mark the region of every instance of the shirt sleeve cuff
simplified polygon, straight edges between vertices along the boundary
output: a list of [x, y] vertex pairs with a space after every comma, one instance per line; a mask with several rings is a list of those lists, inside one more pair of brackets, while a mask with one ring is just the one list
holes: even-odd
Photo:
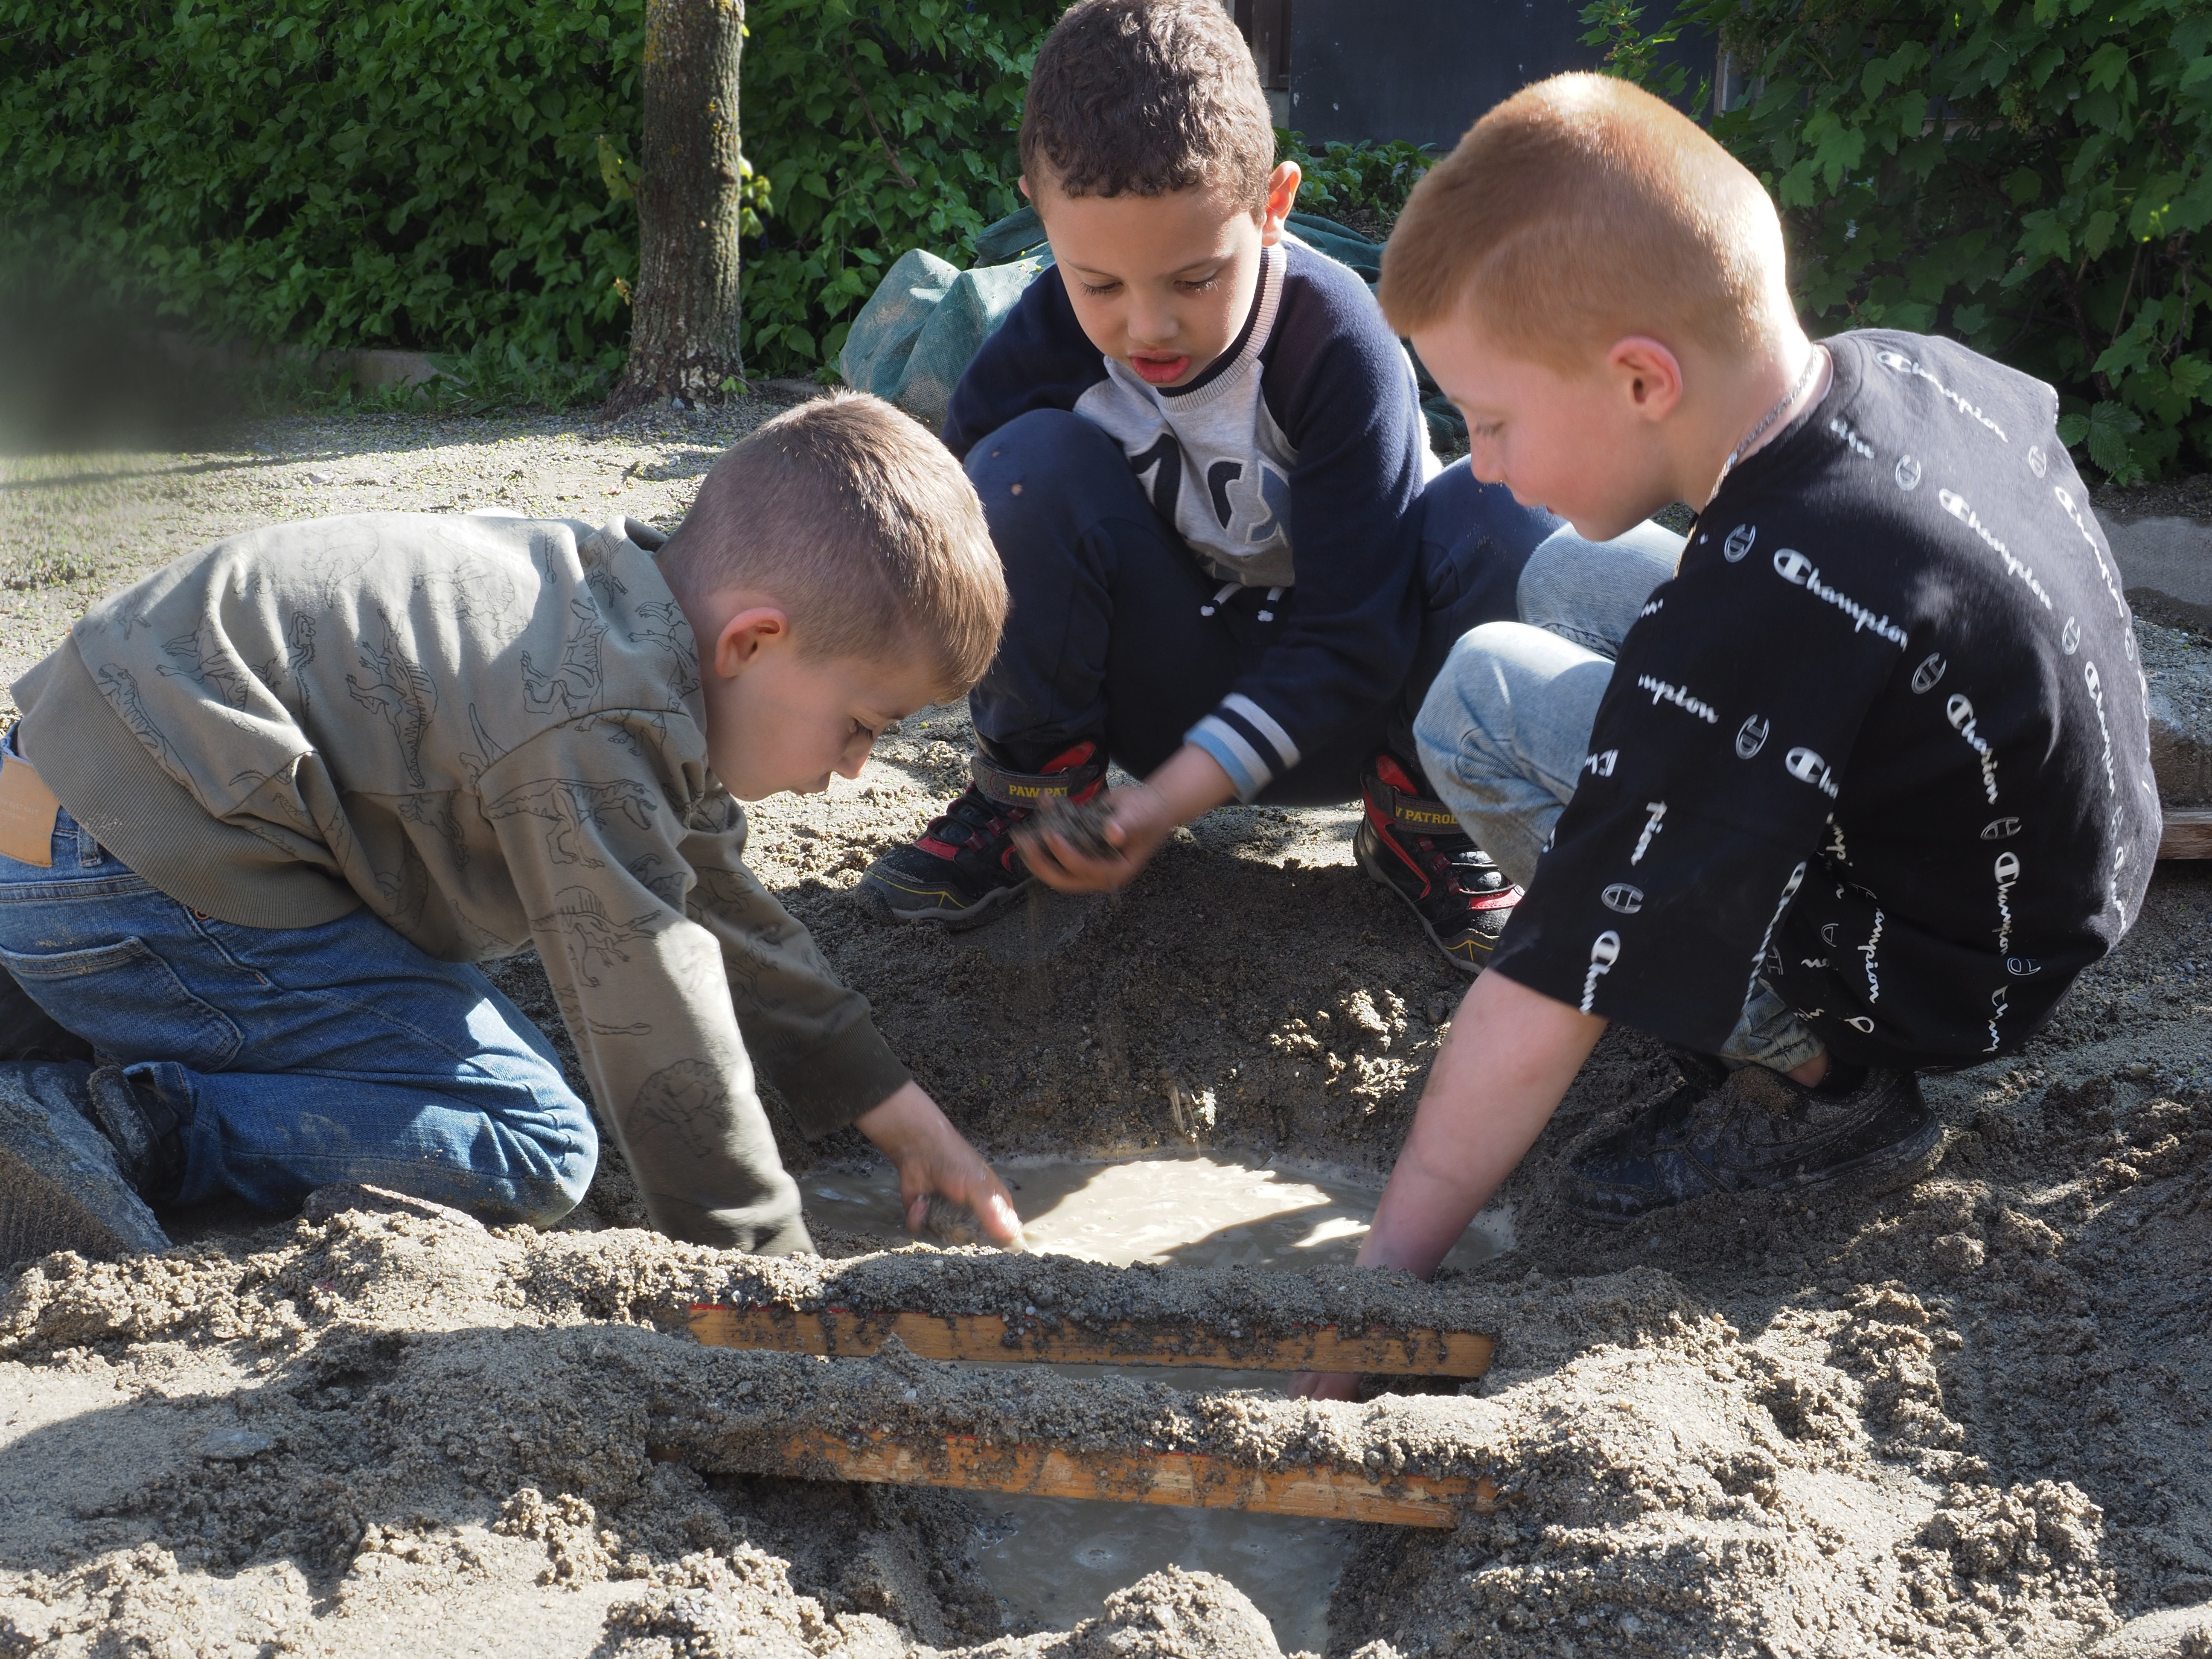
[[1185, 740], [1202, 749], [1218, 763], [1237, 788], [1239, 800], [1249, 804], [1279, 775], [1296, 766], [1302, 756], [1282, 726], [1249, 697], [1234, 692], [1185, 735]]
[[1213, 728], [1214, 723], [1210, 717], [1185, 734], [1185, 740], [1206, 751], [1222, 767], [1236, 787], [1239, 801], [1249, 805], [1267, 782], [1265, 776], [1255, 779], [1229, 743]]

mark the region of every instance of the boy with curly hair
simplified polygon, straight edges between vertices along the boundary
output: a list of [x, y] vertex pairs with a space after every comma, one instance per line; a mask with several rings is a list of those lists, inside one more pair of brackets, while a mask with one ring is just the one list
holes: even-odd
[[[971, 785], [912, 842], [878, 859], [865, 886], [896, 918], [963, 928], [992, 918], [1036, 876], [1060, 889], [1112, 889], [1127, 882], [1177, 826], [1224, 802], [1364, 803], [1354, 850], [1365, 871], [1401, 896], [1449, 960], [1471, 973], [1486, 961], [1517, 894], [1437, 798], [1414, 752], [1411, 719], [1454, 638], [1481, 620], [1510, 615], [1519, 567], [1559, 523], [1431, 455], [1411, 362], [1357, 276], [1285, 234], [1300, 170], [1276, 161], [1268, 108], [1248, 49], [1215, 0], [1085, 0], [1067, 11], [1040, 49], [1022, 120], [1023, 186], [1042, 217], [1055, 258], [974, 360], [952, 397], [945, 437], [976, 484], [1013, 593], [1007, 637], [970, 702], [979, 739]], [[1110, 758], [1145, 782], [1112, 795], [1106, 857], [1024, 830], [1041, 801], [1099, 794]]]

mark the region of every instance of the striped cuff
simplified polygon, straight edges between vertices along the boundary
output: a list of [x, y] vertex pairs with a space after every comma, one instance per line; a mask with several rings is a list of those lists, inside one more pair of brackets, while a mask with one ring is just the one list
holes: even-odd
[[1239, 799], [1249, 804], [1277, 776], [1297, 764], [1301, 757], [1298, 750], [1281, 726], [1254, 701], [1240, 693], [1232, 693], [1186, 735], [1185, 740], [1201, 748], [1220, 763], [1237, 787]]

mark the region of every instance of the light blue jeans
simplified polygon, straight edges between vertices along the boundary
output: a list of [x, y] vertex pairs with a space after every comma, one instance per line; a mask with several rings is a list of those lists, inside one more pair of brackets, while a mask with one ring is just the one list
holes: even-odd
[[192, 1205], [230, 1193], [270, 1211], [294, 1208], [314, 1187], [346, 1181], [374, 1184], [451, 1206], [491, 1224], [555, 1221], [579, 1202], [595, 1168], [599, 1139], [587, 1106], [565, 1083], [556, 1055], [543, 1036], [475, 967], [432, 959], [363, 908], [325, 925], [266, 930], [226, 923], [170, 899], [109, 854], [64, 810], [58, 814], [47, 868], [0, 855], [0, 965], [60, 1024], [125, 1067], [135, 1086], [177, 1117], [185, 1162], [181, 1188], [162, 1200]]
[[[1653, 590], [1674, 574], [1684, 538], [1648, 521], [1610, 543], [1591, 544], [1564, 527], [1536, 548], [1522, 573], [1516, 594], [1519, 621], [1485, 623], [1460, 638], [1424, 702], [1414, 727], [1421, 763], [1440, 794], [1480, 845], [1515, 883], [1527, 886], [1577, 782], [1621, 642]], [[1825, 1052], [1819, 1040], [1761, 978], [1720, 1056], [1788, 1072]]]

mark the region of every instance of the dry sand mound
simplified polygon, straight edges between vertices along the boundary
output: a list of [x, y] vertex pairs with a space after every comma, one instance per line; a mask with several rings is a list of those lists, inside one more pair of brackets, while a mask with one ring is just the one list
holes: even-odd
[[[2166, 866], [2121, 951], [2085, 976], [2027, 1054], [1928, 1084], [1949, 1136], [1944, 1164], [1913, 1191], [1876, 1200], [1700, 1204], [1609, 1234], [1570, 1225], [1552, 1203], [1551, 1179], [1572, 1139], [1666, 1087], [1672, 1073], [1650, 1042], [1612, 1034], [1509, 1188], [1519, 1248], [1437, 1288], [1497, 1325], [1497, 1369], [1461, 1394], [1406, 1395], [1313, 1416], [1312, 1429], [1420, 1466], [1496, 1468], [1511, 1499], [1449, 1534], [1364, 1528], [1331, 1607], [1341, 1656], [2093, 1654], [2212, 1659], [2212, 869]], [[744, 1418], [742, 1367], [677, 1332], [681, 1300], [760, 1267], [642, 1235], [626, 1176], [611, 1157], [569, 1232], [493, 1234], [441, 1214], [337, 1212], [268, 1227], [234, 1215], [173, 1218], [193, 1243], [170, 1257], [110, 1267], [58, 1257], [0, 1278], [0, 1653], [763, 1655], [1266, 1659], [1274, 1641], [1233, 1588], [1199, 1574], [1153, 1575], [1074, 1632], [1012, 1632], [975, 1564], [976, 1507], [945, 1494], [699, 1473], [647, 1455], [684, 1401]], [[1348, 811], [1222, 811], [1179, 836], [1126, 896], [1092, 906], [1048, 904], [962, 939], [888, 929], [855, 902], [860, 869], [956, 787], [969, 734], [957, 710], [909, 719], [860, 782], [755, 813], [755, 867], [874, 1004], [888, 1036], [963, 1128], [993, 1153], [1100, 1154], [1194, 1147], [1384, 1167], [1395, 1150], [1461, 985], [1401, 910], [1350, 867]], [[180, 460], [149, 490], [89, 465], [80, 484], [29, 480], [15, 497], [31, 550], [0, 562], [19, 614], [5, 653], [27, 664], [94, 594], [224, 529], [321, 510], [483, 505], [669, 518], [736, 424], [580, 433], [545, 422], [359, 423], [283, 428], [263, 455]], [[1113, 1398], [945, 1381], [920, 1361], [857, 1361], [879, 1405], [1033, 1424], [1065, 1407], [1055, 1433], [1222, 1435], [1258, 1457], [1309, 1419], [1255, 1398], [1224, 1419], [1131, 1381]], [[972, 1255], [915, 1256], [866, 1268], [981, 1292]], [[544, 1024], [556, 1017], [527, 959], [498, 977]], [[783, 1136], [792, 1164], [867, 1155], [849, 1133], [812, 1146]], [[1074, 1275], [1058, 1285], [1070, 1313], [1113, 1295]]]

